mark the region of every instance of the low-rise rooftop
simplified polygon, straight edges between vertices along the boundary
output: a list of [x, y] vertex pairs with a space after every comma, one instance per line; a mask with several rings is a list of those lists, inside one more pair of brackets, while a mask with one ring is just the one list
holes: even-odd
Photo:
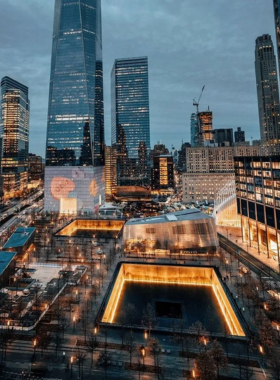
[[161, 223], [176, 222], [181, 221], [200, 220], [211, 219], [212, 217], [204, 213], [197, 209], [187, 209], [179, 211], [173, 213], [169, 213], [157, 216], [144, 218], [137, 218], [131, 219], [126, 223], [127, 225], [140, 224], [148, 224]]
[[14, 258], [17, 254], [18, 253], [14, 252], [0, 251], [0, 275], [2, 275], [2, 274], [9, 265]]
[[18, 227], [6, 243], [3, 248], [3, 249], [16, 248], [22, 247], [26, 244], [33, 234], [37, 228], [33, 227]]

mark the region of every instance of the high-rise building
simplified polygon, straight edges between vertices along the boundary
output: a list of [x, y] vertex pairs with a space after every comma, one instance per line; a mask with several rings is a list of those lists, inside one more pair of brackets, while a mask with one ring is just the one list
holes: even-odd
[[260, 131], [261, 139], [263, 145], [269, 147], [271, 152], [275, 152], [275, 147], [278, 147], [280, 140], [280, 121], [279, 96], [276, 61], [274, 52], [273, 43], [270, 35], [266, 34], [256, 39], [255, 58], [256, 81], [257, 85], [257, 91], [259, 115]]
[[280, 179], [280, 165], [279, 154], [273, 156], [251, 157], [235, 157], [235, 174], [237, 202], [237, 210], [241, 218], [242, 240], [252, 246], [258, 249], [259, 253], [263, 253], [272, 258], [280, 265]]
[[108, 201], [112, 200], [114, 193], [115, 195], [116, 187], [116, 152], [115, 148], [110, 146], [106, 146], [105, 149], [105, 160], [106, 180], [105, 192], [106, 196], [106, 201]]
[[277, 44], [278, 62], [278, 67], [280, 71], [280, 0], [273, 0], [274, 4], [274, 10], [275, 22], [276, 36]]
[[152, 190], [158, 191], [160, 193], [171, 193], [174, 189], [174, 166], [173, 159], [172, 155], [161, 155], [157, 156], [153, 156], [152, 183]]
[[222, 128], [220, 129], [215, 129], [214, 132], [215, 143], [219, 146], [232, 146], [233, 144], [233, 129], [231, 128]]
[[3, 134], [3, 147], [2, 170], [4, 194], [8, 197], [12, 197], [18, 192], [22, 191], [27, 187], [28, 177], [28, 159], [29, 137], [29, 110], [28, 87], [8, 77], [4, 77], [1, 81], [1, 123]]
[[31, 181], [39, 181], [42, 179], [43, 175], [43, 168], [42, 157], [35, 154], [30, 153], [28, 157], [28, 180]]
[[190, 122], [191, 132], [191, 146], [194, 147], [198, 146], [199, 129], [197, 115], [196, 113], [192, 113], [191, 116]]
[[182, 178], [183, 201], [187, 203], [192, 202], [198, 202], [205, 201], [212, 202], [215, 200], [218, 193], [224, 186], [234, 180], [234, 157], [247, 156], [259, 156], [261, 153], [261, 146], [235, 146], [233, 147], [208, 147], [186, 148], [186, 173], [183, 173]]
[[245, 142], [245, 132], [241, 130], [241, 127], [237, 127], [237, 131], [234, 132], [234, 139], [236, 143], [243, 142]]
[[117, 186], [149, 186], [151, 181], [150, 148], [150, 127], [149, 104], [148, 65], [148, 57], [141, 57], [139, 58], [117, 59], [114, 64], [111, 75], [112, 127], [112, 146], [116, 147], [117, 157]]
[[153, 157], [155, 156], [162, 155], [167, 155], [169, 154], [169, 150], [168, 149], [165, 145], [159, 142], [157, 143], [159, 144], [155, 144], [153, 149], [151, 149], [150, 156], [151, 161], [153, 161]]
[[197, 115], [198, 119], [199, 131], [199, 146], [207, 146], [212, 143], [214, 142], [213, 121], [213, 115], [212, 111], [207, 110], [209, 111], [199, 112]]
[[105, 195], [105, 176], [103, 172], [104, 158], [104, 123], [103, 90], [102, 38], [101, 21], [101, 0], [55, 0], [55, 7], [51, 67], [46, 152], [45, 187], [45, 211], [74, 212], [81, 211], [92, 212]]

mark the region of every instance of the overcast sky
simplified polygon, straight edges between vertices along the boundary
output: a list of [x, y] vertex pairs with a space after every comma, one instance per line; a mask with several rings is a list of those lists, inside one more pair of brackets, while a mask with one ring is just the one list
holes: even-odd
[[[151, 134], [151, 145], [160, 140], [170, 148], [172, 144], [179, 148], [182, 140], [190, 141], [190, 115], [195, 110], [192, 104], [193, 97], [198, 98], [202, 85], [206, 86], [201, 102], [200, 110], [206, 109], [209, 105], [213, 113], [214, 128], [230, 127], [235, 129], [239, 126], [246, 130], [246, 139], [259, 138], [259, 128], [254, 63], [255, 37], [269, 32], [275, 41], [273, 0], [102, 0], [103, 44], [106, 142], [110, 145], [110, 72], [115, 58], [142, 56], [147, 55], [149, 59]], [[31, 105], [30, 130], [30, 152], [45, 156], [45, 146], [52, 36], [54, 0], [0, 0], [0, 77], [7, 75], [29, 86]]]

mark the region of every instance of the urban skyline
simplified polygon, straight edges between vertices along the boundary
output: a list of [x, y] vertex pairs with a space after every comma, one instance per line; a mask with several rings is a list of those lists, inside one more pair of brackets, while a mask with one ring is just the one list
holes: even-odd
[[[136, 1], [127, 8], [129, 17], [120, 18], [120, 6], [125, 6], [125, 0], [117, 8], [111, 0], [102, 1], [103, 13], [104, 75], [105, 83], [105, 115], [106, 143], [110, 145], [110, 90], [110, 70], [114, 59], [135, 56], [148, 55], [150, 68], [151, 135], [152, 145], [159, 140], [179, 148], [182, 140], [190, 140], [189, 116], [194, 110], [191, 99], [198, 96], [201, 86], [205, 84], [206, 88], [201, 103], [201, 111], [207, 109], [208, 104], [213, 110], [216, 128], [235, 128], [239, 126], [246, 131], [248, 137], [259, 138], [258, 118], [254, 70], [254, 40], [259, 34], [270, 33], [275, 41], [273, 3], [251, 2], [244, 11], [242, 1], [232, 5], [223, 5], [230, 12], [233, 19], [238, 16], [241, 8], [244, 19], [239, 19], [240, 27], [233, 23], [229, 30], [229, 39], [223, 27], [225, 18], [219, 10], [220, 1], [210, 6], [206, 0], [200, 5], [194, 5], [189, 2], [178, 3], [181, 12], [170, 13], [169, 29], [179, 22], [181, 13], [185, 18], [180, 25], [180, 32], [165, 43], [165, 49], [160, 49], [155, 57], [154, 45], [158, 40], [170, 10], [167, 4], [158, 5], [156, 0], [149, 4], [149, 9], [158, 13], [156, 24], [151, 28], [147, 15], [144, 21], [146, 32], [144, 33], [142, 24], [135, 28], [137, 13], [141, 4]], [[44, 156], [44, 140], [46, 132], [46, 110], [48, 87], [50, 52], [53, 4], [45, 4], [39, 8], [34, 1], [30, 0], [31, 6], [24, 15], [28, 24], [29, 17], [47, 21], [38, 26], [38, 32], [32, 34], [32, 26], [23, 32], [28, 34], [25, 39], [33, 42], [33, 51], [24, 46], [20, 48], [12, 43], [12, 36], [18, 34], [18, 30], [10, 34], [9, 47], [5, 42], [2, 48], [10, 51], [15, 63], [14, 68], [9, 70], [11, 65], [4, 61], [0, 63], [1, 76], [8, 75], [27, 84], [30, 88], [32, 108], [31, 119], [31, 150]], [[197, 10], [204, 6], [204, 12], [210, 15], [207, 22], [198, 23]], [[13, 18], [19, 17], [18, 13], [11, 4], [0, 5], [9, 17], [10, 12], [14, 9]], [[21, 54], [22, 70], [17, 66], [17, 53], [13, 51], [13, 46]], [[201, 40], [208, 28], [213, 30], [213, 35], [206, 40]], [[109, 29], [118, 25], [117, 42]], [[229, 61], [234, 63], [230, 76], [226, 74]], [[187, 45], [184, 41], [186, 36], [192, 37], [192, 43]], [[204, 64], [203, 56], [207, 52], [208, 69]], [[223, 59], [219, 58], [221, 53], [217, 43], [223, 46]], [[158, 60], [158, 56], [167, 58], [164, 65]], [[185, 54], [191, 54], [194, 60], [184, 59]], [[251, 15], [249, 24], [244, 17]], [[127, 31], [137, 30], [128, 36]], [[134, 44], [135, 38], [142, 43]], [[29, 59], [35, 55], [32, 59], [33, 67]], [[224, 49], [226, 41], [228, 48]], [[10, 30], [6, 25], [6, 32]]]

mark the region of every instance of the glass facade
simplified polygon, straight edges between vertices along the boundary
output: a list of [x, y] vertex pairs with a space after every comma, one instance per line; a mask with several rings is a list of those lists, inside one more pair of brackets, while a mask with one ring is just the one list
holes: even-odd
[[259, 115], [260, 133], [262, 142], [265, 146], [273, 148], [279, 146], [280, 140], [280, 119], [279, 96], [277, 72], [276, 56], [275, 58], [273, 43], [270, 35], [266, 34], [256, 39], [255, 58], [255, 66], [256, 76], [257, 92]]
[[280, 156], [275, 155], [270, 157], [265, 156], [259, 157], [235, 157], [235, 173], [237, 204], [237, 211], [241, 218], [242, 235], [243, 240], [263, 253], [280, 263], [279, 257], [280, 247], [280, 174]]
[[22, 190], [27, 187], [28, 171], [29, 130], [29, 109], [28, 88], [20, 83], [8, 77], [4, 77], [1, 81], [1, 124], [3, 136], [3, 146], [2, 169], [4, 192], [6, 196], [15, 196], [15, 193]]
[[151, 177], [150, 154], [150, 127], [149, 104], [148, 67], [148, 57], [140, 57], [142, 58], [120, 59], [116, 60], [113, 67], [111, 75], [112, 125], [112, 145], [116, 148], [117, 156], [117, 186], [150, 186]]
[[278, 58], [278, 68], [280, 72], [280, 0], [273, 0], [274, 4], [275, 25], [276, 33], [277, 46]]
[[190, 122], [191, 132], [191, 146], [194, 147], [198, 146], [198, 139], [199, 135], [197, 115], [196, 113], [192, 113], [191, 116]]
[[103, 89], [102, 37], [101, 24], [101, 0], [56, 0], [54, 21], [49, 101], [46, 155], [46, 166], [102, 166], [104, 162], [104, 122]]
[[141, 219], [131, 219], [124, 225], [123, 232], [123, 241], [125, 251], [130, 252], [140, 250], [148, 253], [157, 249], [169, 250], [172, 252], [177, 252], [181, 250], [187, 251], [193, 253], [204, 253], [215, 252], [218, 246], [217, 231], [216, 233], [215, 219], [196, 210], [186, 210], [156, 217]]

